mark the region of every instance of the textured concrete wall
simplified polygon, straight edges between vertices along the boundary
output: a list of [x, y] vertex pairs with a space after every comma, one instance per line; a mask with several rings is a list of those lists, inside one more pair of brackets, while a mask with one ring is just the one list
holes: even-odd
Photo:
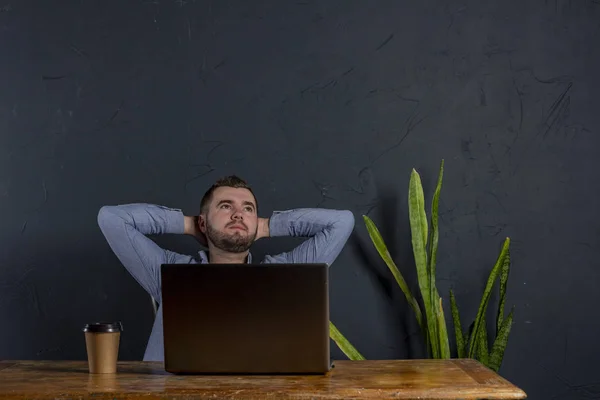
[[[88, 320], [121, 318], [126, 328], [121, 355], [125, 359], [141, 359], [153, 318], [149, 298], [114, 258], [96, 225], [96, 214], [101, 205], [142, 201], [183, 208], [186, 213], [195, 213], [204, 190], [219, 176], [236, 172], [254, 184], [265, 215], [273, 210], [314, 206], [351, 209], [357, 220], [355, 233], [332, 269], [331, 318], [367, 358], [404, 358], [424, 356], [414, 317], [395, 281], [372, 247], [361, 216], [367, 213], [374, 219], [411, 286], [416, 290], [406, 199], [411, 168], [422, 173], [428, 210], [441, 158], [446, 167], [440, 206], [440, 242], [437, 271], [438, 287], [447, 306], [449, 289], [454, 288], [464, 320], [474, 318], [486, 278], [505, 237], [512, 237], [512, 266], [506, 307], [515, 306], [515, 321], [501, 373], [527, 391], [531, 398], [583, 399], [600, 395], [597, 378], [599, 278], [598, 148], [600, 69], [600, 3], [591, 0], [481, 1], [264, 1], [110, 1], [0, 1], [0, 6], [0, 326], [0, 358], [61, 359], [86, 357], [81, 328]], [[288, 248], [298, 240], [274, 239], [257, 243], [256, 256]], [[196, 252], [195, 243], [188, 238], [168, 237], [156, 241], [177, 251]]]

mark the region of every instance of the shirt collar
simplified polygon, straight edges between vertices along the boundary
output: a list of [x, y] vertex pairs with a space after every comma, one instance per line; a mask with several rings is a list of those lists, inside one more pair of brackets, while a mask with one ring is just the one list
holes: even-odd
[[[204, 250], [200, 250], [199, 253], [200, 260], [202, 264], [207, 264], [209, 263], [208, 252]], [[247, 259], [247, 264], [252, 263], [252, 255], [249, 251]]]

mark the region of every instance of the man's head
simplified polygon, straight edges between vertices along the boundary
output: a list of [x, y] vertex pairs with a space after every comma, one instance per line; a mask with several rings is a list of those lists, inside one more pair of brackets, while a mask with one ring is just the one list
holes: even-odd
[[210, 187], [202, 199], [199, 225], [200, 229], [206, 236], [211, 244], [223, 251], [234, 253], [241, 253], [248, 250], [256, 237], [258, 225], [258, 212], [256, 199], [249, 185], [243, 180], [236, 176], [230, 176], [219, 179]]

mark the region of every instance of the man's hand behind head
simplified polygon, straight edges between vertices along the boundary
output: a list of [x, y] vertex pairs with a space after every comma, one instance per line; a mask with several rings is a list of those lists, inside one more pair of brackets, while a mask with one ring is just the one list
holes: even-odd
[[261, 238], [270, 236], [269, 225], [269, 218], [258, 218], [257, 234], [256, 235], [255, 241], [260, 239]]
[[191, 236], [195, 237], [202, 246], [208, 247], [207, 237], [200, 231], [199, 224], [199, 216], [184, 216], [184, 233]]

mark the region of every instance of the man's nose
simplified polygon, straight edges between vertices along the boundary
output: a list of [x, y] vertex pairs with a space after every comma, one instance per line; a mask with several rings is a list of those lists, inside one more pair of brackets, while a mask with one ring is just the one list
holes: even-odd
[[239, 219], [239, 220], [243, 219], [241, 211], [239, 209], [235, 209], [232, 215], [232, 218], [235, 219]]

